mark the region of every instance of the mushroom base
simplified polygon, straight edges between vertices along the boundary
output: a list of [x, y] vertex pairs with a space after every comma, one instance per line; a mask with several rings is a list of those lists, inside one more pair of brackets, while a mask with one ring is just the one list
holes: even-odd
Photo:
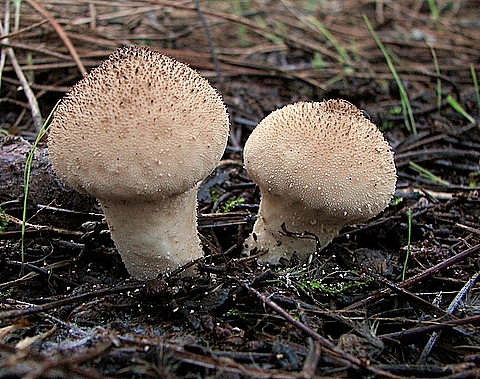
[[[289, 202], [284, 198], [267, 195], [262, 195], [258, 216], [251, 234], [245, 241], [245, 251], [250, 252], [255, 248], [259, 251], [268, 251], [259, 257], [259, 262], [266, 262], [274, 264], [278, 264], [281, 258], [290, 259], [295, 251], [301, 260], [305, 260], [310, 255], [316, 253], [316, 244], [315, 235], [318, 239], [322, 248], [329, 244], [333, 238], [337, 236], [343, 225], [331, 225], [328, 221], [332, 217], [311, 209], [307, 210], [303, 204], [296, 202]], [[298, 237], [300, 233], [305, 233], [303, 237]], [[284, 223], [286, 232], [281, 228]], [[290, 233], [298, 236], [286, 235]]]
[[182, 194], [170, 197], [166, 197], [158, 201], [144, 202], [100, 200], [107, 221], [117, 248], [128, 271], [134, 279], [147, 280], [156, 278], [159, 274], [167, 273], [203, 255], [197, 231], [196, 202], [197, 189], [195, 187]]

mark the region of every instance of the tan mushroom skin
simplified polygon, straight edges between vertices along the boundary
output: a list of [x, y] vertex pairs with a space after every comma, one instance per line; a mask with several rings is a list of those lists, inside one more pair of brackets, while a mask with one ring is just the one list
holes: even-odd
[[50, 159], [55, 172], [63, 182], [80, 192], [96, 197], [101, 203], [114, 240], [125, 264], [132, 277], [143, 280], [154, 278], [160, 273], [166, 273], [202, 255], [196, 224], [196, 185], [214, 169], [225, 149], [229, 130], [229, 121], [225, 106], [217, 91], [209, 85], [208, 81], [186, 65], [164, 55], [146, 48], [126, 47], [119, 50], [75, 85], [58, 106], [51, 124], [48, 144]]
[[342, 100], [330, 100], [321, 102], [300, 102], [286, 106], [273, 112], [260, 122], [247, 140], [244, 151], [244, 162], [246, 170], [261, 190], [261, 201], [257, 219], [252, 233], [245, 243], [245, 249], [250, 252], [254, 249], [268, 251], [259, 260], [278, 264], [281, 257], [290, 258], [295, 250], [302, 259], [316, 251], [315, 238], [294, 238], [282, 232], [282, 223], [288, 232], [313, 234], [317, 236], [323, 249], [344, 226], [367, 220], [381, 212], [388, 204], [394, 194], [396, 181], [396, 172], [393, 153], [388, 143], [375, 125], [364, 117], [363, 113], [349, 102]]

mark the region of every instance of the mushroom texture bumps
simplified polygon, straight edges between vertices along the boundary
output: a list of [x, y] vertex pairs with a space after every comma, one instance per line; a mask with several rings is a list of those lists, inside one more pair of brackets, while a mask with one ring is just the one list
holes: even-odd
[[154, 278], [160, 273], [165, 273], [201, 256], [202, 252], [196, 226], [196, 185], [215, 168], [225, 149], [229, 131], [229, 121], [225, 105], [216, 90], [193, 69], [169, 57], [146, 48], [126, 47], [118, 50], [74, 86], [58, 106], [50, 126], [49, 157], [55, 172], [64, 183], [80, 192], [96, 197], [102, 206], [114, 240], [131, 277], [142, 280]]
[[[381, 212], [388, 204], [394, 194], [396, 181], [396, 172], [392, 150], [377, 127], [363, 116], [362, 112], [345, 100], [330, 100], [322, 102], [300, 102], [286, 106], [273, 112], [260, 122], [247, 140], [244, 151], [244, 162], [246, 170], [260, 188], [262, 196], [257, 220], [252, 233], [245, 243], [245, 250], [250, 251], [255, 248], [268, 252], [259, 259], [277, 264], [281, 257], [289, 258], [295, 250], [302, 259], [316, 250], [315, 234], [323, 248], [333, 239], [344, 226], [367, 220]], [[305, 233], [305, 238], [294, 238], [284, 231], [295, 233]]]

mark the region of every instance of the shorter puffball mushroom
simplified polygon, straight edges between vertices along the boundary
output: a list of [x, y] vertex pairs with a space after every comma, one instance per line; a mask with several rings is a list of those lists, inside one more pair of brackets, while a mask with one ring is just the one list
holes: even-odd
[[203, 255], [197, 231], [197, 183], [205, 178], [215, 167], [224, 153], [229, 132], [229, 118], [221, 97], [208, 81], [188, 66], [160, 53], [145, 48], [127, 47], [120, 49], [76, 84], [60, 103], [51, 122], [48, 144], [50, 161], [57, 175], [64, 183], [80, 192], [96, 197], [102, 206], [113, 238], [126, 267], [133, 278], [143, 280], [155, 278], [159, 273], [166, 273]]
[[[286, 106], [271, 113], [259, 123], [247, 140], [244, 151], [244, 164], [248, 173], [261, 190], [261, 200], [258, 215], [252, 233], [245, 243], [245, 251], [259, 250], [267, 252], [259, 260], [277, 264], [282, 257], [290, 258], [295, 251], [302, 259], [316, 251], [316, 235], [322, 249], [337, 235], [341, 228], [351, 224], [368, 220], [382, 211], [389, 203], [395, 192], [396, 172], [393, 153], [388, 143], [375, 125], [364, 117], [363, 113], [349, 102], [342, 100], [330, 100], [321, 102], [300, 102]], [[293, 238], [289, 233], [305, 233], [304, 238]]]

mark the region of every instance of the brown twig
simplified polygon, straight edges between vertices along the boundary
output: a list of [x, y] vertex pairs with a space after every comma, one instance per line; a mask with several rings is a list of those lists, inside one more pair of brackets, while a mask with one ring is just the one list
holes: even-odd
[[78, 284], [71, 281], [53, 273], [52, 269], [48, 268], [42, 268], [37, 266], [30, 263], [24, 263], [16, 261], [12, 261], [7, 259], [4, 263], [8, 266], [13, 266], [20, 267], [22, 271], [26, 269], [30, 270], [38, 274], [45, 276], [50, 279], [54, 279], [59, 282], [67, 286], [72, 287], [78, 287]]
[[198, 14], [204, 27], [205, 31], [207, 37], [212, 58], [215, 68], [216, 73], [218, 78], [221, 79], [222, 75], [217, 57], [217, 56], [213, 42], [213, 38], [212, 37], [206, 20], [203, 13], [197, 0], [191, 0], [194, 4]]
[[[207, 348], [203, 348], [203, 355], [197, 354], [187, 350], [185, 347], [177, 343], [172, 343], [161, 337], [154, 338], [145, 336], [139, 338], [123, 336], [118, 336], [118, 339], [123, 342], [143, 347], [160, 348], [170, 353], [175, 360], [200, 367], [214, 370], [218, 370], [222, 373], [228, 375], [220, 377], [231, 377], [227, 374], [232, 374], [235, 376], [244, 376], [249, 378], [266, 379], [305, 379], [304, 372], [285, 372], [271, 368], [272, 369], [266, 370], [259, 367], [243, 365], [236, 362], [232, 359], [227, 360], [223, 358], [234, 354], [230, 352], [221, 352], [213, 351]], [[315, 376], [316, 379], [328, 379], [324, 377]], [[255, 357], [255, 354], [251, 354], [250, 360]]]
[[[479, 244], [442, 262], [403, 282], [398, 284], [398, 288], [407, 288], [429, 277], [438, 272], [442, 271], [456, 263], [461, 261], [479, 252], [480, 252], [480, 244]], [[345, 311], [351, 310], [366, 306], [393, 293], [393, 289], [385, 289], [364, 299], [350, 305], [344, 308]]]
[[440, 323], [435, 323], [431, 325], [423, 326], [400, 331], [386, 334], [378, 336], [381, 340], [389, 340], [398, 339], [409, 338], [413, 337], [417, 335], [425, 335], [429, 333], [451, 327], [469, 324], [475, 324], [480, 322], [480, 315], [479, 315], [466, 318], [447, 321]]
[[376, 368], [339, 348], [331, 342], [292, 316], [277, 304], [264, 295], [259, 292], [255, 289], [235, 278], [230, 277], [232, 280], [236, 282], [247, 291], [252, 294], [290, 323], [317, 341], [327, 350], [336, 356], [348, 362], [357, 368], [368, 371], [376, 375], [380, 375], [384, 377], [393, 378], [398, 378], [397, 376]]
[[459, 157], [477, 160], [480, 158], [480, 152], [475, 150], [471, 150], [448, 148], [444, 148], [440, 149], [425, 149], [405, 152], [397, 155], [396, 160], [397, 168], [400, 167], [407, 166], [411, 160], [415, 160], [415, 162], [419, 162], [442, 158], [453, 157], [451, 158]]
[[26, 0], [27, 3], [39, 13], [44, 17], [45, 17], [55, 30], [64, 43], [70, 53], [78, 68], [83, 77], [87, 72], [75, 48], [61, 26], [47, 10], [40, 4], [35, 0]]
[[0, 312], [0, 320], [4, 321], [32, 315], [40, 312], [44, 312], [67, 305], [81, 303], [93, 299], [126, 292], [140, 289], [145, 286], [145, 283], [139, 283], [135, 284], [127, 285], [105, 289], [76, 296], [69, 296], [63, 299], [40, 305], [36, 305], [25, 309], [13, 310]]
[[[66, 265], [71, 264], [71, 261], [61, 261], [47, 266], [43, 269], [34, 270], [34, 269], [21, 277], [4, 283], [0, 283], [0, 289], [10, 287], [21, 283], [36, 277], [41, 273], [49, 276], [52, 270]], [[20, 261], [17, 265], [23, 267], [23, 265]], [[44, 272], [37, 272], [41, 270]]]
[[309, 352], [304, 362], [302, 369], [300, 373], [300, 378], [310, 379], [315, 377], [315, 373], [320, 360], [322, 351], [322, 347], [319, 341], [309, 338], [308, 345], [309, 343]]
[[[38, 133], [42, 126], [43, 120], [39, 106], [35, 95], [31, 88], [29, 83], [21, 68], [20, 64], [19, 64], [14, 51], [12, 47], [6, 47], [6, 52], [11, 62], [13, 68], [20, 82], [26, 97], [30, 106], [35, 132]], [[3, 26], [0, 24], [0, 35], [7, 35], [9, 32], [9, 20], [10, 16], [9, 11], [9, 3], [7, 0], [6, 5], [4, 22]], [[2, 56], [0, 64], [0, 68], [3, 70], [4, 55], [2, 53]], [[8, 38], [3, 42], [8, 44]]]
[[[25, 379], [33, 379], [46, 377], [50, 377], [53, 372], [55, 377], [71, 377], [72, 373], [79, 375], [75, 377], [98, 379], [107, 379], [112, 377], [104, 376], [87, 368], [80, 368], [79, 364], [90, 361], [104, 354], [111, 348], [112, 344], [111, 339], [103, 338], [100, 342], [96, 342], [87, 352], [81, 353], [76, 352], [75, 354], [67, 356], [59, 354], [52, 357], [47, 354], [41, 354], [25, 349], [16, 349], [4, 343], [0, 343], [0, 351], [12, 356], [3, 361], [5, 370], [8, 366], [13, 369], [18, 369], [15, 364], [28, 363], [32, 362], [33, 364], [27, 366], [27, 372], [21, 377]], [[65, 376], [59, 375], [59, 370], [64, 370]]]
[[[468, 281], [455, 297], [448, 307], [446, 311], [448, 314], [452, 314], [455, 310], [459, 303], [463, 298], [471, 289], [475, 284], [480, 277], [480, 273], [477, 273]], [[441, 335], [441, 330], [433, 333], [425, 346], [417, 363], [421, 364], [425, 363], [437, 341]]]
[[363, 271], [388, 287], [394, 292], [399, 294], [405, 297], [410, 301], [417, 304], [419, 308], [429, 311], [439, 317], [446, 317], [451, 318], [455, 316], [453, 316], [437, 306], [425, 300], [411, 292], [388, 280], [382, 276], [375, 273], [370, 269], [368, 267], [367, 270], [361, 270]]

